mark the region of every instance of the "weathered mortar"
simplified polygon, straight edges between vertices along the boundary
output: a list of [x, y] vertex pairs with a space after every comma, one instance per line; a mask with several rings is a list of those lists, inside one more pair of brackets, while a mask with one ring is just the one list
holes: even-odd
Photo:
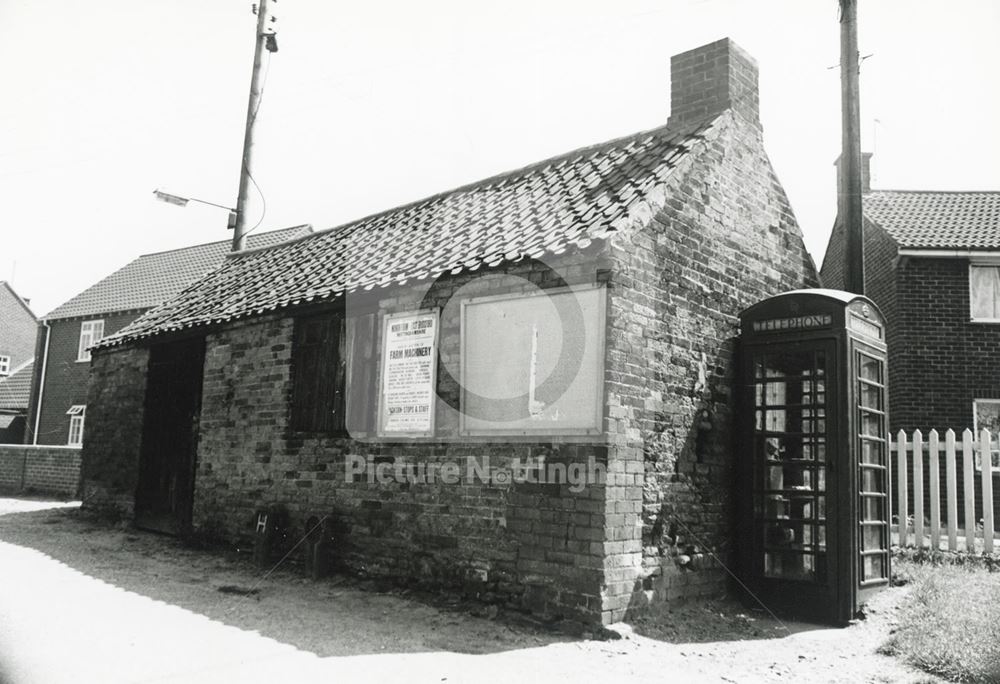
[[[247, 544], [254, 512], [273, 503], [287, 507], [296, 539], [310, 516], [334, 513], [348, 528], [342, 560], [354, 572], [450, 586], [470, 586], [488, 598], [549, 615], [598, 620], [601, 612], [602, 558], [606, 547], [603, 486], [591, 485], [581, 492], [571, 492], [567, 485], [518, 483], [404, 484], [346, 480], [346, 459], [349, 454], [384, 463], [416, 465], [489, 458], [491, 468], [508, 468], [515, 458], [524, 461], [544, 454], [549, 462], [606, 462], [606, 449], [589, 441], [573, 443], [501, 438], [460, 438], [456, 414], [439, 408], [435, 440], [389, 443], [320, 436], [292, 431], [288, 426], [294, 320], [288, 317], [237, 324], [208, 335], [193, 523], [199, 533]], [[413, 287], [388, 292], [376, 301], [380, 313], [415, 310], [422, 304], [442, 307], [440, 346], [441, 364], [456, 362], [459, 352], [459, 305], [449, 299], [462, 287], [461, 297], [534, 290], [561, 284], [539, 264], [526, 262], [489, 274], [468, 274], [440, 279], [427, 294]], [[562, 257], [552, 264], [570, 284], [594, 283], [603, 269], [593, 253]], [[443, 398], [457, 399], [458, 386], [441, 383], [437, 390]]]
[[619, 478], [608, 490], [608, 528], [617, 528], [624, 545], [610, 551], [605, 561], [607, 585], [604, 606], [617, 620], [653, 602], [699, 596], [724, 590], [726, 575], [711, 556], [727, 562], [734, 547], [732, 532], [733, 467], [742, 453], [732, 434], [737, 313], [756, 301], [779, 292], [817, 285], [816, 274], [787, 200], [764, 153], [759, 129], [734, 124], [728, 114], [701, 151], [685, 162], [691, 169], [675, 175], [666, 190], [667, 202], [645, 229], [612, 241], [613, 279], [608, 353], [609, 457]]
[[106, 509], [130, 517], [134, 506], [134, 494], [137, 482], [144, 410], [146, 380], [149, 352], [144, 348], [115, 348], [95, 352], [92, 357], [81, 473], [84, 505], [97, 509]]

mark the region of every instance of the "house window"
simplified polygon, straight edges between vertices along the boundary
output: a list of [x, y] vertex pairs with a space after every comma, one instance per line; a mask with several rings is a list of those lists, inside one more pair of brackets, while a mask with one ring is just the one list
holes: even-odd
[[0, 356], [0, 376], [5, 376], [10, 374], [11, 361], [9, 356]]
[[84, 362], [89, 362], [91, 359], [89, 348], [99, 342], [104, 336], [104, 320], [82, 321], [79, 342], [77, 361]]
[[972, 264], [970, 268], [970, 295], [971, 317], [973, 321], [981, 321], [1000, 322], [1000, 265], [978, 265]]
[[66, 412], [70, 417], [70, 425], [67, 445], [71, 446], [82, 446], [84, 428], [86, 405], [74, 405]]
[[[1000, 399], [976, 399], [973, 405], [975, 441], [978, 445], [980, 437], [980, 431], [984, 429], [989, 430], [991, 437], [991, 444], [990, 448], [993, 472], [1000, 471]], [[976, 462], [977, 469], [982, 469], [981, 459], [977, 457]]]
[[461, 430], [468, 435], [585, 435], [601, 433], [603, 414], [602, 396], [605, 325], [605, 290], [599, 286], [579, 289], [562, 289], [529, 295], [495, 296], [470, 299], [462, 303], [461, 337]]
[[374, 412], [372, 403], [374, 376], [374, 361], [373, 354], [375, 313], [348, 317], [338, 312], [296, 319], [292, 359], [292, 387], [290, 425], [293, 430], [358, 436], [372, 431]]

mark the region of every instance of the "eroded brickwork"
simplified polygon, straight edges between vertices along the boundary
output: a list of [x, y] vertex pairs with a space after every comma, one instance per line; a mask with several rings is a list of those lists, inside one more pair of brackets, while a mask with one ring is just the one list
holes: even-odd
[[[566, 484], [478, 482], [444, 483], [384, 483], [347, 480], [348, 456], [394, 467], [468, 462], [470, 457], [498, 472], [509, 468], [515, 459], [524, 462], [544, 454], [547, 462], [606, 463], [606, 449], [589, 438], [578, 442], [460, 437], [457, 414], [442, 405], [436, 417], [437, 439], [391, 443], [331, 437], [289, 430], [293, 320], [287, 317], [234, 325], [208, 336], [194, 514], [196, 532], [237, 544], [249, 543], [255, 512], [278, 503], [289, 512], [290, 540], [299, 538], [310, 516], [333, 515], [345, 530], [340, 562], [357, 574], [466, 589], [484, 598], [552, 617], [600, 620], [603, 559], [608, 542], [604, 487], [594, 484], [577, 493]], [[558, 278], [543, 265], [526, 262], [494, 273], [467, 274], [441, 279], [429, 292], [412, 287], [386, 293], [361, 307], [384, 314], [430, 305], [441, 309], [440, 364], [458, 363], [460, 300], [475, 296], [535, 291], [564, 284], [595, 284], [604, 270], [597, 253], [569, 255], [552, 264]], [[458, 385], [441, 381], [438, 394], [446, 400], [457, 400]]]
[[96, 509], [103, 509], [129, 516], [132, 512], [137, 481], [144, 414], [146, 379], [149, 353], [147, 348], [115, 348], [94, 353], [92, 359], [83, 450], [82, 483], [84, 505]]
[[788, 290], [817, 286], [817, 276], [788, 203], [763, 150], [759, 128], [738, 124], [728, 114], [701, 151], [686, 162], [691, 167], [677, 174], [665, 193], [669, 199], [645, 229], [612, 242], [613, 280], [608, 356], [608, 430], [614, 481], [608, 484], [608, 528], [618, 541], [606, 553], [605, 607], [616, 620], [653, 602], [700, 596], [724, 590], [726, 576], [712, 557], [728, 561], [734, 549], [731, 502], [736, 486], [732, 475], [742, 447], [734, 441], [733, 410], [737, 313], [760, 299]]

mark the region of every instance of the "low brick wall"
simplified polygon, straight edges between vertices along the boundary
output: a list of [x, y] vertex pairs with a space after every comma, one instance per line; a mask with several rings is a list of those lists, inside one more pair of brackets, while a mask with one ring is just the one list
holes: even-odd
[[78, 496], [80, 480], [81, 448], [71, 447], [9, 445], [0, 445], [0, 490], [11, 492], [38, 493], [56, 495], [70, 498]]

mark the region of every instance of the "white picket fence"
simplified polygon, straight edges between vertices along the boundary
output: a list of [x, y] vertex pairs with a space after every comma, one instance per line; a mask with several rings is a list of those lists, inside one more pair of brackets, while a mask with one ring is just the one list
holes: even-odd
[[[898, 533], [899, 545], [921, 548], [993, 552], [995, 545], [995, 514], [998, 507], [994, 499], [993, 487], [997, 472], [991, 469], [992, 463], [991, 451], [997, 452], [989, 430], [982, 430], [978, 437], [969, 429], [964, 430], [960, 444], [956, 443], [956, 433], [950, 429], [945, 432], [943, 443], [936, 430], [930, 430], [926, 440], [920, 430], [915, 430], [909, 438], [901, 429], [892, 443], [890, 452], [895, 454], [896, 470], [894, 511], [899, 523], [893, 527]], [[963, 539], [959, 535], [958, 466], [962, 471]], [[977, 485], [981, 494], [981, 514], [982, 528], [977, 530], [976, 499]], [[944, 465], [944, 492], [941, 491], [941, 460]], [[925, 510], [925, 494], [929, 494], [929, 510]], [[946, 546], [942, 545], [942, 533], [946, 534]], [[912, 468], [907, 467], [908, 461], [912, 463]]]

